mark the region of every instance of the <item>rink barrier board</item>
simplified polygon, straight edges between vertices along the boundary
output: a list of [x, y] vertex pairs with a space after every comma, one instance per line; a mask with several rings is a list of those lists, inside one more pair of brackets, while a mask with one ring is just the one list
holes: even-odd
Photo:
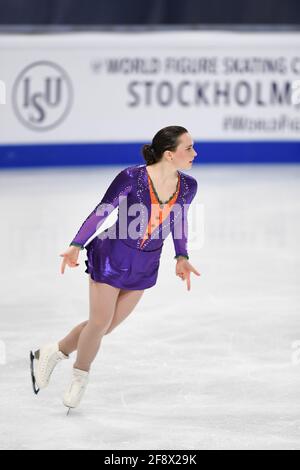
[[[141, 153], [143, 142], [138, 143], [118, 143], [50, 144], [0, 145], [0, 168], [71, 166], [108, 165], [145, 163]], [[198, 154], [194, 163], [209, 164], [271, 164], [278, 163], [283, 164], [300, 163], [300, 141], [229, 142], [195, 142], [195, 149]]]

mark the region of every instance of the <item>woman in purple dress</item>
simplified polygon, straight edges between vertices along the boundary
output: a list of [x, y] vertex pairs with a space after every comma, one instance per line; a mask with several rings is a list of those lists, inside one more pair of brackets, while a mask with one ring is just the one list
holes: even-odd
[[[174, 242], [176, 265], [176, 275], [187, 282], [187, 289], [190, 290], [190, 276], [192, 272], [198, 276], [201, 274], [190, 264], [187, 248], [187, 211], [197, 191], [197, 182], [195, 178], [180, 171], [179, 169], [190, 169], [196, 155], [191, 136], [185, 128], [178, 126], [170, 126], [160, 130], [154, 137], [151, 145], [144, 145], [142, 151], [146, 164], [140, 164], [128, 167], [119, 172], [110, 185], [100, 202], [83, 223], [66, 251], [60, 255], [63, 259], [61, 269], [63, 275], [66, 266], [73, 268], [79, 266], [78, 259], [81, 250], [87, 249], [86, 272], [89, 276], [90, 315], [88, 320], [75, 327], [67, 336], [57, 343], [47, 345], [31, 354], [32, 377], [35, 393], [48, 385], [54, 366], [63, 359], [67, 359], [72, 352], [77, 351], [77, 357], [73, 367], [73, 377], [64, 395], [63, 402], [67, 408], [76, 408], [79, 404], [88, 382], [90, 367], [98, 352], [103, 336], [109, 333], [131, 313], [141, 298], [145, 289], [152, 287], [156, 283], [164, 240], [171, 232]], [[99, 228], [107, 217], [118, 206], [118, 218], [114, 224], [86, 243]]]

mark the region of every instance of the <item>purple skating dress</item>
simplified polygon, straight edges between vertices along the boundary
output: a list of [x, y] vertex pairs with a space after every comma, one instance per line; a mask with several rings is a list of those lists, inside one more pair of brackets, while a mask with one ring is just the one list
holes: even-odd
[[[160, 258], [165, 238], [172, 232], [175, 251], [175, 258], [182, 256], [189, 258], [187, 250], [187, 210], [197, 191], [197, 180], [191, 176], [178, 171], [178, 182], [176, 191], [167, 204], [159, 204], [156, 192], [151, 179], [146, 168], [146, 164], [138, 164], [124, 169], [117, 174], [100, 202], [84, 222], [70, 244], [87, 250], [86, 271], [94, 281], [106, 283], [118, 288], [129, 290], [141, 290], [149, 288], [156, 284], [160, 262]], [[99, 228], [107, 217], [118, 205], [118, 217], [114, 224], [100, 233], [85, 246], [84, 245]]]

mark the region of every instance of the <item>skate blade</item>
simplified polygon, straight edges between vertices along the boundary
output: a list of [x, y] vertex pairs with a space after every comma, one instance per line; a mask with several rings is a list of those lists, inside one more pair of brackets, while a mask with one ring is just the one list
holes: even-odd
[[34, 372], [34, 362], [35, 356], [31, 350], [30, 353], [30, 367], [31, 373], [32, 385], [35, 396], [36, 395], [38, 394], [40, 390], [39, 389], [36, 385], [36, 382]]

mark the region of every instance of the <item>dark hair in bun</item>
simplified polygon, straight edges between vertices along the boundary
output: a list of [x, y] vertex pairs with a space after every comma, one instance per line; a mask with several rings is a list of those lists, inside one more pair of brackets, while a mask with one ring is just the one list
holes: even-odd
[[150, 165], [156, 162], [157, 161], [153, 146], [152, 148], [152, 145], [146, 144], [142, 146], [142, 153], [147, 165]]
[[169, 150], [174, 152], [179, 144], [178, 140], [181, 135], [188, 132], [184, 127], [178, 126], [169, 126], [164, 128], [163, 128], [157, 132], [152, 141], [152, 144], [144, 144], [141, 150], [142, 154], [147, 165], [150, 165], [160, 161], [165, 150]]

